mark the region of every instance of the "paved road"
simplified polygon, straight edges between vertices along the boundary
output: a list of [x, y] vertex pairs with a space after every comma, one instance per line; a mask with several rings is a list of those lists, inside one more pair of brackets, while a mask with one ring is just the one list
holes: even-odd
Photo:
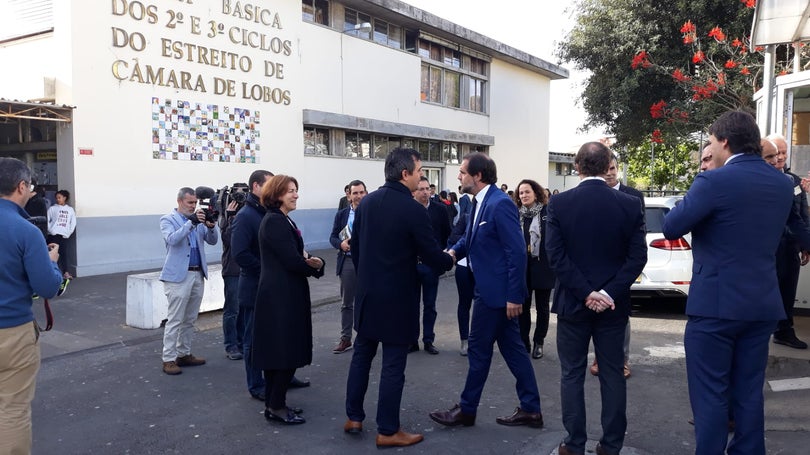
[[[218, 312], [202, 316], [194, 342], [194, 354], [208, 358], [208, 365], [185, 369], [183, 374], [172, 378], [160, 372], [160, 331], [128, 329], [111, 312], [122, 305], [102, 289], [96, 292], [77, 279], [72, 300], [57, 309], [57, 330], [43, 335], [43, 361], [33, 410], [35, 454], [251, 454], [255, 453], [306, 454], [376, 453], [374, 420], [379, 362], [375, 364], [366, 404], [365, 432], [358, 438], [343, 433], [345, 381], [351, 354], [334, 355], [331, 351], [339, 334], [339, 303], [328, 303], [313, 310], [314, 363], [297, 374], [312, 381], [311, 388], [289, 391], [289, 404], [305, 408], [306, 425], [287, 427], [269, 423], [262, 417], [263, 404], [250, 398], [245, 389], [242, 362], [225, 359]], [[544, 359], [534, 361], [546, 424], [544, 429], [500, 427], [494, 417], [511, 414], [517, 403], [513, 380], [497, 352], [475, 427], [448, 429], [433, 423], [426, 414], [437, 408], [448, 408], [456, 402], [466, 374], [466, 358], [459, 356], [455, 310], [455, 287], [452, 279], [440, 280], [436, 345], [442, 352], [436, 357], [423, 352], [410, 354], [401, 414], [404, 429], [425, 433], [425, 441], [402, 452], [462, 454], [551, 454], [563, 436], [559, 398], [559, 366], [554, 338], [556, 325], [553, 316]], [[624, 454], [676, 455], [694, 453], [693, 432], [686, 419], [692, 415], [688, 404], [682, 341], [684, 317], [643, 308], [633, 319], [632, 357], [633, 375], [628, 384], [628, 432]], [[804, 454], [810, 443], [810, 391], [767, 392], [768, 454]], [[769, 369], [769, 379], [810, 376], [810, 363], [775, 356]], [[588, 375], [586, 382], [589, 437], [599, 439], [598, 379]], [[112, 288], [120, 285], [120, 277], [110, 277], [105, 284]]]

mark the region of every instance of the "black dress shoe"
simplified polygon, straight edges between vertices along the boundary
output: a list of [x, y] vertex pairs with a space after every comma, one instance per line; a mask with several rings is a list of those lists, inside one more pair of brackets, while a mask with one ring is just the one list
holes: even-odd
[[440, 424], [447, 426], [456, 426], [461, 425], [466, 426], [470, 426], [474, 425], [476, 416], [475, 414], [466, 414], [461, 410], [460, 405], [456, 404], [454, 407], [446, 411], [435, 411], [430, 413], [429, 415], [432, 420]]
[[251, 397], [256, 400], [264, 402], [266, 399], [266, 397], [264, 393], [260, 392], [261, 393], [251, 393]]
[[808, 344], [798, 339], [795, 335], [795, 333], [791, 333], [785, 336], [777, 336], [775, 333], [773, 340], [775, 344], [779, 344], [787, 346], [792, 348], [799, 349], [808, 349]]
[[420, 350], [418, 343], [416, 343], [409, 346], [408, 351], [409, 354]]
[[306, 422], [304, 418], [296, 414], [293, 410], [288, 408], [285, 412], [285, 416], [281, 416], [274, 413], [269, 409], [265, 409], [264, 415], [267, 420], [282, 423], [286, 425], [291, 425], [302, 424]]
[[439, 353], [438, 349], [431, 343], [425, 343], [425, 345], [424, 350], [430, 354], [433, 355], [438, 355]]
[[294, 376], [290, 382], [289, 387], [290, 388], [303, 388], [311, 386], [310, 381], [302, 381], [296, 377]]
[[538, 359], [542, 358], [544, 354], [543, 351], [543, 346], [544, 345], [535, 343], [533, 349], [531, 353], [531, 357], [534, 359]]
[[517, 407], [512, 415], [507, 417], [499, 417], [495, 419], [498, 424], [509, 426], [517, 426], [526, 425], [535, 428], [543, 428], [543, 418], [541, 413], [531, 413], [523, 410], [519, 407]]

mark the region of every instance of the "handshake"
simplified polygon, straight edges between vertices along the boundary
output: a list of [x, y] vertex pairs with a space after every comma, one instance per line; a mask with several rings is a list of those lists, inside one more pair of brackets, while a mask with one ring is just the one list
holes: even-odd
[[453, 261], [453, 265], [455, 265], [457, 261], [456, 257], [455, 250], [451, 249], [446, 249], [442, 251], [451, 257]]

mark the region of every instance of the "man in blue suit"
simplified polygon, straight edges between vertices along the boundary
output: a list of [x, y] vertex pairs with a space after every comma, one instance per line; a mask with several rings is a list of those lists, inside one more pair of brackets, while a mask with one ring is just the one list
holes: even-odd
[[[721, 115], [709, 129], [709, 146], [716, 169], [698, 175], [682, 202], [664, 218], [663, 233], [669, 239], [676, 239], [692, 231], [693, 273], [686, 311], [689, 319], [684, 334], [689, 392], [695, 422], [696, 454], [765, 454], [764, 435], [764, 403], [763, 390], [769, 338], [779, 320], [785, 318], [776, 275], [775, 252], [791, 211], [793, 196], [792, 181], [762, 160], [759, 130], [753, 117], [745, 112], [733, 111]], [[729, 444], [727, 434], [729, 397], [735, 420], [734, 435]]]
[[539, 428], [543, 426], [539, 394], [531, 361], [520, 336], [518, 317], [521, 313], [526, 295], [526, 249], [516, 207], [507, 194], [496, 187], [497, 175], [495, 162], [485, 154], [473, 153], [464, 157], [459, 172], [463, 192], [474, 195], [467, 232], [450, 250], [458, 259], [467, 257], [474, 283], [473, 313], [468, 348], [469, 369], [459, 404], [447, 411], [435, 411], [430, 414], [431, 419], [445, 426], [474, 425], [481, 395], [490, 369], [494, 343], [498, 343], [499, 349], [515, 379], [520, 405], [511, 416], [496, 418], [497, 423], [510, 426], [523, 425]]
[[577, 187], [554, 196], [549, 202], [545, 244], [550, 263], [558, 279], [551, 311], [557, 314], [557, 346], [561, 369], [561, 403], [563, 424], [568, 433], [558, 450], [561, 455], [583, 454], [587, 440], [584, 383], [589, 344], [592, 337], [596, 355], [599, 360], [599, 375], [602, 410], [601, 419], [603, 434], [596, 447], [596, 455], [617, 455], [622, 449], [626, 427], [626, 384], [623, 372], [624, 360], [623, 343], [630, 310], [630, 286], [642, 271], [647, 259], [644, 218], [640, 198], [611, 189], [603, 177], [608, 171], [612, 157], [610, 150], [600, 142], [588, 142], [581, 147], [575, 157], [575, 165], [581, 179]]
[[352, 434], [360, 434], [365, 416], [363, 404], [368, 385], [370, 368], [380, 342], [383, 349], [376, 420], [378, 433], [376, 443], [378, 447], [397, 447], [413, 445], [423, 440], [423, 435], [405, 432], [400, 427], [399, 415], [409, 346], [419, 333], [419, 281], [417, 269], [418, 260], [438, 270], [446, 271], [453, 267], [453, 258], [441, 250], [433, 235], [427, 211], [414, 200], [412, 195], [422, 176], [421, 155], [415, 149], [397, 148], [389, 153], [384, 164], [386, 184], [364, 197], [356, 211], [350, 243], [351, 256], [357, 275], [357, 291], [354, 308], [354, 325], [356, 332], [353, 355], [347, 380], [346, 403], [347, 420], [343, 431]]
[[330, 238], [330, 244], [337, 249], [336, 273], [340, 280], [340, 291], [342, 300], [341, 311], [341, 336], [338, 345], [333, 349], [333, 353], [338, 354], [346, 352], [352, 348], [353, 310], [356, 291], [356, 273], [351, 257], [350, 241], [355, 215], [355, 211], [367, 193], [365, 185], [361, 180], [354, 180], [349, 183], [347, 192], [350, 204], [336, 213]]

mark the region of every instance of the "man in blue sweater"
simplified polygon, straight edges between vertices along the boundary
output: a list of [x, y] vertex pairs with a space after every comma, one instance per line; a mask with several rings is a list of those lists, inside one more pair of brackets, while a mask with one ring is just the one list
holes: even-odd
[[31, 402], [34, 396], [36, 376], [40, 363], [40, 349], [38, 343], [38, 330], [32, 310], [32, 295], [36, 293], [45, 298], [55, 297], [63, 278], [56, 263], [59, 257], [57, 245], [46, 245], [41, 232], [27, 220], [28, 216], [23, 208], [32, 195], [33, 189], [31, 170], [21, 161], [13, 158], [0, 158], [0, 236], [4, 241], [0, 243], [0, 309], [0, 453], [31, 453]]

